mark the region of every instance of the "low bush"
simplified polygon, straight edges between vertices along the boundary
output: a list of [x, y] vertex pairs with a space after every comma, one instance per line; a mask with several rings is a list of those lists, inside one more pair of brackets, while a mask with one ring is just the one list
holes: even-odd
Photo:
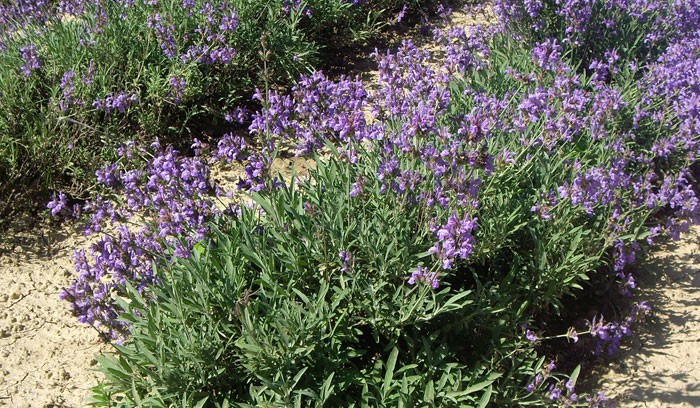
[[[215, 195], [225, 193], [211, 182], [206, 156], [185, 157], [159, 145], [146, 167], [129, 163], [150, 150], [128, 146], [122, 150], [123, 161], [100, 171], [99, 180], [123, 193], [121, 201], [104, 196], [85, 209], [92, 215], [91, 231], [99, 231], [107, 221], [122, 223], [138, 216], [150, 220], [138, 229], [122, 224], [77, 257], [78, 279], [63, 294], [81, 321], [92, 324], [117, 341], [116, 355], [100, 359], [107, 379], [93, 391], [97, 406], [443, 406], [606, 405], [604, 395], [585, 397], [575, 392], [578, 369], [568, 376], [539, 354], [537, 343], [556, 337], [575, 341], [584, 334], [596, 340], [592, 353], [613, 352], [647, 306], [639, 303], [620, 323], [592, 315], [586, 327], [572, 327], [564, 334], [539, 330], [540, 317], [563, 312], [564, 300], [581, 294], [593, 276], [628, 294], [636, 285], [629, 268], [643, 248], [663, 236], [675, 237], [700, 219], [694, 168], [697, 153], [699, 72], [700, 35], [687, 33], [650, 54], [661, 56], [635, 65], [607, 63], [608, 76], [578, 71], [577, 49], [556, 38], [523, 44], [510, 30], [468, 33], [455, 28], [437, 36], [446, 46], [444, 65], [431, 65], [429, 53], [407, 42], [394, 53], [378, 55], [379, 79], [373, 91], [353, 79], [332, 80], [317, 72], [300, 80], [290, 93], [269, 90], [259, 95], [264, 107], [253, 115], [248, 138], [228, 133], [213, 150], [213, 158], [242, 166], [239, 188], [251, 198], [247, 203], [217, 205]], [[290, 150], [313, 161], [307, 174], [296, 174], [289, 181], [273, 171], [273, 163]], [[62, 196], [49, 204], [55, 214], [69, 210]]]
[[7, 211], [12, 204], [11, 196], [28, 199], [33, 194], [45, 194], [51, 188], [71, 186], [73, 195], [85, 197], [85, 190], [91, 188], [97, 166], [116, 158], [115, 147], [127, 140], [152, 140], [155, 136], [184, 148], [190, 144], [194, 135], [217, 136], [240, 111], [226, 111], [228, 106], [251, 105], [250, 96], [256, 88], [288, 86], [297, 77], [321, 65], [320, 50], [329, 48], [361, 43], [390, 21], [404, 3], [417, 7], [419, 1], [405, 1], [287, 0], [260, 1], [184, 0], [42, 0], [13, 2], [0, 8], [0, 177], [3, 181], [0, 191]]
[[655, 59], [668, 44], [697, 30], [697, 1], [677, 0], [666, 2], [652, 2], [641, 0], [607, 1], [601, 0], [571, 0], [567, 1], [549, 0], [516, 1], [510, 0], [497, 0], [494, 4], [495, 12], [503, 23], [527, 41], [538, 42], [553, 38], [564, 44], [573, 54], [574, 62], [582, 69], [600, 72], [601, 68], [596, 67], [612, 62], [623, 65], [642, 63]]

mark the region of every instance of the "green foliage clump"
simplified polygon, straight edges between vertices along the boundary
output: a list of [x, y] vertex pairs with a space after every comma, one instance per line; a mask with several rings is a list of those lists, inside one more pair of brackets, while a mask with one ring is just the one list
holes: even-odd
[[[171, 200], [157, 210], [161, 229], [186, 231], [181, 220], [189, 218], [193, 236], [122, 235], [96, 246], [93, 259], [81, 258], [77, 283], [66, 291], [77, 315], [89, 323], [121, 328], [127, 334], [113, 356], [100, 359], [106, 381], [93, 390], [96, 406], [510, 406], [585, 405], [584, 397], [574, 391], [579, 369], [568, 376], [546, 361], [535, 344], [558, 337], [576, 341], [579, 335], [590, 335], [591, 354], [614, 351], [643, 306], [637, 306], [623, 322], [608, 322], [591, 315], [587, 324], [554, 334], [539, 325], [541, 316], [567, 313], [565, 300], [584, 294], [590, 279], [601, 280], [625, 293], [636, 285], [628, 267], [657, 236], [675, 236], [700, 216], [693, 166], [697, 152], [696, 112], [675, 98], [696, 98], [697, 94], [676, 92], [685, 49], [671, 46], [662, 62], [636, 66], [611, 60], [589, 72], [575, 69], [580, 62], [576, 48], [551, 38], [530, 45], [516, 40], [512, 32], [497, 32], [484, 41], [456, 30], [444, 35], [447, 61], [440, 68], [429, 65], [429, 54], [409, 43], [379, 59], [379, 91], [366, 91], [358, 80], [331, 80], [318, 73], [300, 80], [289, 96], [267, 89], [261, 110], [252, 117], [251, 135], [265, 140], [262, 152], [235, 134], [222, 139], [215, 156], [238, 162], [246, 171], [239, 184], [252, 201], [225, 214], [209, 207], [178, 204], [206, 201], [189, 183], [208, 186], [197, 156], [180, 169], [173, 151], [154, 159], [148, 174], [114, 171], [128, 191], [124, 214], [133, 203]], [[284, 182], [272, 170], [272, 160], [291, 148], [314, 161], [308, 174]], [[144, 284], [144, 260], [153, 261], [153, 279]], [[144, 255], [142, 247], [157, 252], [165, 240], [167, 252]], [[160, 181], [179, 193], [166, 198]], [[697, 54], [700, 42], [696, 37], [686, 47]], [[130, 276], [127, 265], [138, 265], [139, 276]], [[601, 407], [603, 395], [587, 401]], [[171, 176], [187, 172], [187, 181]], [[135, 180], [148, 179], [143, 189]]]
[[251, 96], [256, 89], [286, 87], [298, 76], [330, 62], [322, 59], [320, 51], [343, 45], [359, 44], [377, 33], [404, 2], [354, 2], [342, 0], [207, 1], [151, 0], [77, 0], [57, 2], [19, 2], [1, 8], [4, 15], [0, 23], [0, 153], [0, 196], [5, 203], [0, 212], [27, 205], [30, 194], [38, 194], [44, 202], [49, 189], [70, 189], [74, 196], [85, 196], [85, 190], [94, 185], [94, 172], [97, 167], [116, 158], [115, 147], [127, 140], [151, 140], [156, 137], [182, 147], [189, 146], [195, 137], [219, 136], [231, 119], [229, 109], [241, 105], [252, 106]]
[[[425, 217], [420, 208], [411, 208], [378, 193], [379, 185], [368, 187], [376, 190], [372, 200], [350, 197], [352, 171], [333, 159], [312, 172], [309, 179], [254, 198], [261, 210], [244, 207], [236, 219], [218, 223], [216, 236], [196, 246], [191, 257], [160, 270], [161, 284], [142, 294], [130, 289], [121, 318], [131, 325], [131, 336], [125, 345], [117, 347], [119, 358], [101, 360], [110, 382], [97, 388], [97, 399], [107, 407], [108, 401], [151, 406], [323, 406], [360, 406], [473, 405], [488, 401], [492, 384], [500, 375], [472, 368], [481, 364], [480, 356], [492, 339], [491, 333], [504, 329], [487, 295], [471, 288], [454, 291], [448, 286], [434, 291], [428, 284], [408, 285], [406, 274], [418, 264], [431, 261], [424, 249], [430, 239], [417, 221]], [[481, 342], [464, 341], [478, 333], [484, 337]]]

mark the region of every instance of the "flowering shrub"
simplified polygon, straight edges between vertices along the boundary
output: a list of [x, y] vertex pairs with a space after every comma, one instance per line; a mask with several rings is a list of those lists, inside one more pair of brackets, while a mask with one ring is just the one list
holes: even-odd
[[[680, 30], [651, 47], [636, 64], [622, 64], [614, 47], [604, 51], [607, 62], [580, 73], [575, 44], [563, 34], [526, 44], [518, 40], [518, 26], [488, 33], [451, 30], [437, 35], [447, 47], [444, 64], [430, 64], [431, 54], [406, 41], [396, 52], [376, 55], [380, 72], [375, 89], [351, 78], [330, 79], [319, 72], [301, 78], [291, 91], [257, 90], [263, 108], [252, 114], [248, 137], [229, 132], [213, 149], [213, 160], [240, 166], [239, 191], [251, 199], [247, 203], [216, 205], [215, 196], [232, 195], [211, 183], [208, 163], [201, 154], [190, 158], [158, 145], [147, 166], [130, 167], [130, 159], [150, 151], [127, 145], [122, 162], [99, 170], [98, 180], [122, 193], [120, 201], [100, 197], [83, 209], [92, 219], [90, 231], [100, 231], [108, 220], [117, 224], [88, 252], [78, 252], [78, 280], [63, 292], [78, 317], [117, 341], [116, 356], [100, 360], [108, 379], [94, 390], [98, 405], [147, 406], [308, 405], [359, 406], [438, 405], [473, 406], [574, 405], [607, 406], [605, 393], [587, 397], [575, 391], [578, 369], [568, 376], [557, 371], [558, 362], [546, 363], [534, 345], [552, 338], [591, 336], [594, 353], [613, 352], [649, 306], [639, 302], [620, 323], [589, 315], [587, 327], [571, 327], [566, 334], [540, 332], [534, 317], [560, 312], [567, 297], [580, 295], [590, 278], [615, 280], [620, 291], [627, 294], [636, 287], [630, 268], [643, 248], [663, 236], [675, 237], [700, 219], [693, 165], [697, 154], [699, 74], [700, 33]], [[273, 170], [276, 159], [290, 151], [314, 161], [309, 171], [286, 180]], [[69, 211], [63, 195], [49, 204], [53, 214]], [[137, 231], [122, 222], [141, 218], [147, 221]], [[591, 8], [591, 21], [598, 21], [607, 9]], [[692, 14], [685, 15], [687, 27], [694, 25]], [[642, 25], [640, 33], [651, 33], [654, 27]]]
[[618, 62], [625, 64], [638, 61], [645, 62], [647, 58], [654, 59], [667, 44], [695, 32], [698, 28], [698, 8], [700, 4], [694, 0], [675, 0], [668, 2], [652, 2], [645, 0], [569, 0], [565, 1], [553, 0], [496, 0], [494, 4], [495, 11], [503, 23], [519, 34], [532, 41], [542, 41], [553, 37], [568, 45], [582, 69], [604, 69]]
[[0, 4], [0, 174], [3, 184], [0, 194], [3, 199], [23, 182], [33, 181], [41, 194], [53, 185], [75, 185], [74, 195], [83, 195], [99, 162], [116, 159], [115, 147], [128, 139], [152, 140], [155, 136], [184, 148], [201, 132], [218, 138], [226, 126], [226, 107], [249, 103], [249, 97], [256, 87], [285, 87], [298, 76], [329, 60], [319, 51], [338, 44], [349, 45], [363, 40], [383, 26], [404, 3], [417, 7], [421, 1], [352, 2], [344, 0], [286, 0], [264, 1], [216, 0], [82, 0], [30, 1], [20, 0]]

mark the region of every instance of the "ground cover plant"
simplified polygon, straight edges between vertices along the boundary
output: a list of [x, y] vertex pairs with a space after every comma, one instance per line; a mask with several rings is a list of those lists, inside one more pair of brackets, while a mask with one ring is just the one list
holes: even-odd
[[0, 168], [2, 211], [11, 210], [17, 201], [61, 187], [76, 197], [83, 197], [92, 184], [96, 164], [116, 158], [115, 148], [127, 139], [150, 140], [157, 136], [182, 148], [189, 145], [193, 134], [220, 137], [219, 129], [238, 113], [226, 110], [233, 106], [253, 106], [250, 98], [255, 88], [287, 86], [297, 77], [328, 61], [329, 47], [341, 48], [361, 43], [395, 19], [402, 7], [419, 6], [419, 1], [274, 0], [264, 1], [217, 0], [23, 0], [0, 3]]
[[[251, 116], [248, 136], [231, 132], [211, 147], [195, 142], [195, 156], [184, 156], [169, 146], [128, 144], [121, 149], [122, 161], [102, 168], [96, 177], [109, 189], [83, 209], [91, 219], [88, 233], [107, 231], [90, 249], [76, 252], [77, 280], [63, 293], [81, 322], [91, 324], [115, 342], [115, 354], [100, 359], [107, 380], [93, 390], [96, 406], [544, 406], [606, 406], [605, 395], [577, 395], [577, 373], [556, 370], [569, 362], [546, 360], [537, 345], [555, 338], [588, 339], [594, 353], [612, 353], [649, 305], [636, 303], [620, 321], [588, 315], [588, 324], [557, 333], [542, 332], [539, 318], [562, 312], [565, 299], [581, 295], [591, 278], [609, 280], [624, 294], [636, 287], [630, 267], [645, 248], [664, 236], [676, 237], [699, 219], [696, 186], [700, 89], [700, 4], [688, 0], [649, 7], [658, 19], [617, 9], [638, 10], [644, 2], [544, 2], [546, 36], [526, 19], [539, 15], [519, 2], [497, 1], [504, 25], [470, 32], [454, 29], [436, 33], [445, 48], [443, 63], [432, 65], [430, 53], [407, 42], [394, 52], [377, 53], [380, 76], [374, 89], [353, 78], [330, 79], [318, 72], [303, 77], [289, 93], [268, 89], [255, 92], [263, 107]], [[606, 38], [610, 48], [580, 55], [590, 37], [570, 41], [569, 14], [589, 10], [591, 24], [633, 27], [634, 42]], [[243, 168], [238, 187], [247, 198], [237, 202], [211, 180], [211, 167], [216, 161]], [[315, 163], [308, 172], [286, 179], [272, 170], [275, 160], [291, 151]], [[54, 214], [71, 211], [64, 195], [49, 203]], [[661, 41], [648, 40], [661, 31]]]

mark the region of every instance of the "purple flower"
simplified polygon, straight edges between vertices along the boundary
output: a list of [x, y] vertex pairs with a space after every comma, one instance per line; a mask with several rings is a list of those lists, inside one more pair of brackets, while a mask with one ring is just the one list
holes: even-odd
[[177, 57], [178, 53], [178, 49], [177, 42], [175, 37], [176, 31], [174, 24], [165, 20], [159, 12], [149, 16], [147, 24], [148, 28], [154, 30], [156, 37], [160, 43], [160, 46], [164, 54], [171, 59]]
[[231, 31], [235, 31], [239, 24], [238, 16], [236, 10], [231, 10], [222, 16], [220, 21], [219, 28], [222, 32]]
[[531, 342], [534, 342], [538, 340], [538, 338], [536, 334], [530, 330], [528, 329], [526, 332], [526, 339]]
[[567, 336], [567, 337], [573, 340], [574, 343], [577, 343], [579, 339], [577, 331], [572, 327], [568, 329]]
[[532, 53], [533, 59], [537, 66], [549, 70], [568, 69], [564, 64], [560, 64], [563, 51], [562, 46], [558, 43], [556, 39], [547, 39], [546, 41], [536, 44]]
[[41, 62], [38, 56], [35, 45], [31, 44], [20, 48], [21, 56], [24, 61], [21, 67], [21, 71], [26, 77], [30, 77], [33, 71], [38, 70], [41, 66]]
[[428, 285], [434, 289], [439, 289], [439, 281], [437, 278], [437, 272], [431, 272], [427, 269], [422, 266], [418, 266], [412, 273], [408, 281], [409, 284], [414, 285], [420, 283]]
[[126, 113], [129, 108], [132, 104], [136, 104], [139, 100], [137, 94], [128, 94], [124, 92], [121, 92], [115, 95], [111, 93], [103, 99], [97, 98], [94, 100], [92, 106], [99, 111], [103, 111], [108, 114], [117, 111], [123, 114]]
[[172, 76], [169, 81], [171, 86], [171, 90], [169, 93], [173, 99], [173, 103], [179, 104], [184, 96], [187, 85], [187, 82], [185, 78], [178, 76]]
[[611, 400], [605, 396], [605, 391], [601, 391], [593, 397], [587, 397], [586, 400], [591, 408], [597, 408], [614, 407], [617, 405]]
[[339, 253], [339, 257], [341, 260], [343, 265], [340, 271], [341, 273], [345, 273], [352, 270], [353, 267], [355, 262], [354, 256], [349, 252], [347, 251], [342, 251]]
[[232, 111], [226, 112], [224, 119], [229, 123], [238, 122], [236, 123], [242, 124], [246, 122], [249, 118], [250, 114], [246, 107], [237, 107]]
[[75, 104], [79, 104], [82, 102], [75, 99], [74, 94], [76, 87], [76, 83], [75, 79], [77, 75], [74, 70], [70, 70], [65, 72], [63, 76], [61, 81], [60, 86], [63, 92], [63, 97], [59, 102], [59, 106], [62, 111], [66, 111], [70, 105]]
[[285, 13], [289, 14], [292, 10], [296, 10], [297, 9], [301, 6], [302, 0], [284, 0], [282, 8]]
[[549, 390], [548, 394], [548, 398], [551, 400], [560, 400], [562, 396], [562, 390], [556, 386], [552, 385]]
[[[154, 143], [155, 153], [144, 170], [137, 168], [129, 169], [112, 164], [104, 167], [97, 172], [98, 180], [120, 192], [123, 198], [119, 204], [97, 197], [88, 203], [83, 210], [91, 217], [91, 223], [86, 230], [87, 234], [101, 231], [107, 221], [116, 225], [116, 234], [104, 235], [87, 251], [77, 251], [75, 261], [77, 277], [71, 286], [64, 289], [62, 297], [72, 303], [73, 310], [82, 322], [96, 326], [107, 335], [115, 339], [122, 338], [129, 329], [116, 318], [120, 310], [114, 299], [114, 294], [123, 294], [124, 286], [127, 281], [140, 290], [157, 283], [158, 279], [152, 268], [153, 263], [159, 259], [171, 257], [188, 257], [192, 247], [203, 238], [208, 229], [208, 222], [213, 215], [221, 214], [212, 201], [214, 190], [209, 181], [209, 169], [205, 160], [200, 157], [184, 157], [172, 148], [161, 149], [158, 143]], [[135, 213], [150, 221], [137, 230], [131, 230], [126, 226]], [[134, 150], [147, 153], [131, 144], [122, 149], [126, 164], [135, 157]], [[53, 211], [61, 211], [65, 206], [65, 195], [60, 195], [50, 205]], [[175, 248], [171, 254], [167, 248]]]
[[624, 337], [631, 335], [631, 326], [644, 315], [650, 311], [650, 308], [646, 302], [637, 302], [631, 309], [628, 316], [622, 322], [605, 322], [602, 316], [600, 318], [594, 317], [592, 321], [588, 322], [590, 332], [593, 337], [597, 339], [595, 353], [598, 355], [605, 351], [612, 356], [619, 348]]
[[97, 170], [96, 173], [97, 182], [107, 186], [115, 186], [117, 182], [118, 172], [118, 166], [115, 162], [114, 164], [107, 165]]
[[575, 392], [574, 391], [575, 386], [575, 382], [572, 380], [568, 380], [565, 385], [566, 389], [571, 393]]
[[467, 216], [461, 219], [457, 215], [453, 210], [446, 224], [434, 230], [434, 232], [438, 240], [429, 250], [429, 253], [437, 256], [442, 262], [443, 269], [451, 269], [456, 259], [467, 259], [472, 252], [475, 241], [471, 233], [477, 229], [477, 219]]
[[232, 133], [226, 133], [219, 141], [217, 145], [217, 150], [214, 154], [215, 159], [220, 160], [224, 160], [229, 162], [242, 161], [248, 156], [248, 145], [243, 137]]
[[408, 10], [408, 6], [405, 4], [404, 4], [401, 11], [396, 15], [395, 19], [396, 23], [400, 23], [405, 17], [406, 14]]
[[47, 204], [47, 208], [51, 209], [51, 216], [55, 216], [61, 213], [68, 208], [67, 197], [65, 193], [59, 192], [58, 196], [54, 195], [52, 200]]
[[526, 386], [526, 390], [531, 393], [535, 391], [539, 385], [543, 383], [545, 378], [544, 377], [542, 373], [537, 373], [534, 378], [532, 382], [531, 382]]

